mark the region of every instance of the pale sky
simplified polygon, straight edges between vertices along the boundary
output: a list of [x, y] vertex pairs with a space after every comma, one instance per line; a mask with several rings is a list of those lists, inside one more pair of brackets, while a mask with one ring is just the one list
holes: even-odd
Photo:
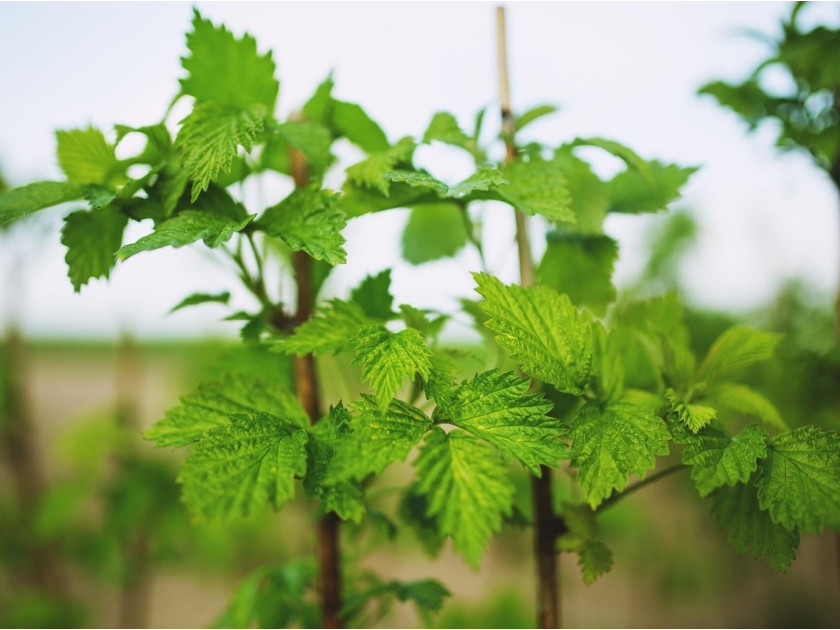
[[[775, 35], [789, 3], [513, 3], [508, 4], [508, 45], [514, 108], [520, 111], [544, 102], [560, 105], [561, 113], [533, 125], [530, 134], [551, 145], [587, 135], [611, 138], [627, 144], [643, 156], [700, 167], [677, 206], [691, 208], [701, 225], [700, 241], [683, 270], [691, 299], [703, 305], [744, 310], [768, 300], [785, 278], [802, 277], [828, 293], [837, 285], [840, 243], [837, 199], [826, 177], [801, 155], [777, 153], [769, 126], [750, 136], [737, 118], [695, 92], [704, 82], [718, 78], [741, 80], [766, 53], [763, 43], [743, 35], [745, 28]], [[404, 135], [421, 136], [434, 111], [449, 110], [468, 128], [477, 109], [490, 105], [488, 120], [497, 126], [494, 3], [333, 3], [196, 3], [197, 8], [213, 21], [255, 36], [261, 51], [273, 49], [280, 81], [280, 113], [287, 113], [301, 104], [332, 69], [338, 97], [361, 103], [394, 141]], [[13, 185], [61, 177], [54, 156], [54, 130], [94, 124], [109, 131], [115, 122], [136, 126], [158, 122], [175, 92], [193, 5], [186, 3], [0, 3], [0, 170]], [[213, 305], [164, 316], [171, 306], [193, 291], [220, 291], [236, 284], [201, 246], [145, 253], [117, 266], [109, 282], [97, 280], [75, 295], [67, 277], [55, 213], [0, 239], [0, 328], [13, 312], [30, 336], [75, 335], [115, 339], [122, 331], [145, 337], [236, 333], [234, 325], [217, 322], [225, 311]], [[470, 295], [476, 260], [472, 254], [415, 268], [398, 262], [400, 232], [407, 212], [396, 211], [352, 221], [347, 230], [348, 264], [335, 275], [329, 290], [339, 296], [366, 274], [392, 265], [396, 301], [451, 311], [458, 297]], [[616, 281], [627, 282], [638, 270], [649, 217], [618, 217], [608, 220], [607, 231], [622, 243]], [[516, 267], [509, 214], [495, 213], [487, 241], [492, 271], [511, 281]], [[466, 164], [451, 151], [423, 147], [417, 161], [443, 179], [455, 179], [465, 174]], [[279, 200], [284, 185], [269, 181], [245, 192], [253, 213]], [[837, 2], [806, 7], [803, 20], [837, 23], [840, 13]], [[151, 228], [136, 224], [126, 236], [133, 241]], [[236, 306], [249, 307], [247, 296], [235, 295]]]

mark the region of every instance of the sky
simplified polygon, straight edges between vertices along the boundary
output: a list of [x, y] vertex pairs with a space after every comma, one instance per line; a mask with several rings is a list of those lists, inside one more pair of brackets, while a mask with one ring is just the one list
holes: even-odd
[[[526, 135], [552, 145], [578, 137], [601, 136], [625, 143], [646, 158], [699, 166], [677, 207], [692, 210], [701, 232], [681, 271], [689, 299], [703, 306], [743, 311], [769, 300], [785, 279], [800, 277], [826, 292], [834, 292], [840, 267], [840, 215], [837, 197], [826, 176], [799, 153], [779, 154], [770, 125], [750, 134], [738, 118], [695, 92], [710, 79], [741, 80], [768, 53], [764, 43], [743, 34], [747, 29], [775, 35], [789, 3], [512, 3], [507, 4], [508, 44], [513, 107], [519, 112], [544, 102], [559, 105], [559, 113], [534, 124]], [[273, 50], [280, 82], [279, 115], [298, 108], [332, 70], [338, 98], [362, 104], [393, 141], [405, 135], [421, 136], [434, 111], [448, 110], [468, 127], [479, 107], [498, 108], [495, 57], [495, 4], [480, 2], [404, 2], [22, 3], [0, 2], [0, 171], [12, 185], [62, 177], [54, 156], [54, 130], [94, 125], [109, 131], [116, 122], [135, 126], [159, 122], [177, 89], [193, 6], [239, 35], [246, 31], [256, 37], [260, 51]], [[158, 250], [118, 264], [109, 281], [97, 280], [73, 294], [59, 241], [60, 217], [72, 207], [48, 213], [0, 238], [0, 329], [14, 319], [30, 337], [75, 336], [112, 339], [126, 333], [146, 338], [235, 334], [235, 326], [218, 321], [225, 311], [215, 305], [166, 315], [189, 292], [225, 290], [236, 280], [204, 247]], [[478, 269], [477, 257], [466, 251], [454, 260], [413, 267], [399, 262], [399, 235], [408, 213], [394, 211], [352, 221], [345, 232], [349, 262], [335, 273], [327, 290], [340, 297], [366, 274], [392, 266], [396, 301], [452, 311], [458, 297], [469, 295], [473, 287], [468, 271]], [[610, 217], [606, 231], [620, 242], [621, 256], [614, 276], [620, 287], [632, 280], [644, 261], [645, 234], [661, 217]], [[508, 281], [516, 278], [511, 215], [497, 212], [488, 226], [487, 248], [491, 271]], [[466, 159], [443, 147], [422, 147], [415, 160], [440, 178], [454, 181], [468, 174]], [[246, 202], [258, 206], [277, 202], [288, 189], [283, 182], [271, 181], [246, 189]], [[840, 4], [826, 3], [806, 7], [804, 22], [839, 22]], [[126, 243], [148, 233], [150, 226], [132, 225]], [[610, 161], [595, 157], [595, 168], [610, 170]], [[248, 308], [247, 296], [234, 294], [234, 303]], [[171, 118], [187, 113], [184, 100]], [[344, 148], [339, 155], [351, 159], [358, 155]]]

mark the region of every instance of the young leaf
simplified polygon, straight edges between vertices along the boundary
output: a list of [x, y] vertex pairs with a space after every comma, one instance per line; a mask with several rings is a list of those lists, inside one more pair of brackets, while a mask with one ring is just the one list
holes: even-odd
[[82, 198], [85, 190], [85, 186], [63, 182], [42, 181], [16, 188], [0, 193], [0, 228], [12, 221], [42, 209]]
[[435, 140], [461, 148], [471, 153], [478, 164], [486, 161], [486, 155], [478, 146], [475, 139], [467, 135], [460, 127], [454, 116], [447, 112], [438, 112], [433, 117], [423, 137], [422, 142], [428, 144]]
[[648, 163], [644, 173], [631, 168], [618, 174], [608, 183], [611, 212], [635, 214], [657, 212], [666, 209], [669, 203], [681, 197], [680, 189], [698, 169], [697, 167], [682, 168], [674, 164], [664, 164], [655, 160]]
[[359, 105], [336, 100], [332, 100], [331, 117], [332, 125], [340, 135], [345, 137], [351, 142], [357, 145], [369, 154], [386, 151], [389, 149], [390, 145], [384, 133], [377, 123], [373, 121]]
[[516, 458], [535, 475], [540, 476], [540, 465], [556, 466], [558, 460], [567, 454], [567, 449], [561, 439], [563, 435], [559, 421], [546, 415], [553, 406], [539, 394], [528, 394], [530, 379], [517, 377], [511, 372], [501, 373], [497, 370], [489, 370], [463, 382], [436, 410], [436, 420], [448, 422], [486, 440], [508, 455]]
[[502, 168], [502, 174], [510, 185], [499, 188], [498, 193], [506, 201], [522, 212], [529, 215], [540, 215], [552, 221], [574, 223], [575, 216], [570, 206], [571, 200], [562, 168], [556, 163], [539, 159], [533, 159], [529, 161], [517, 160]]
[[367, 324], [359, 330], [353, 340], [355, 354], [353, 362], [362, 366], [362, 378], [369, 383], [376, 393], [376, 399], [382, 411], [386, 410], [406, 377], [411, 378], [417, 373], [424, 379], [428, 379], [431, 368], [430, 360], [432, 355], [421, 334], [415, 329], [407, 328], [397, 333], [392, 333], [383, 326], [376, 324]]
[[581, 394], [591, 375], [592, 359], [591, 331], [588, 323], [567, 297], [545, 286], [524, 289], [516, 285], [506, 286], [496, 278], [484, 273], [473, 274], [478, 284], [477, 292], [485, 299], [479, 306], [489, 317], [485, 326], [497, 333], [496, 340], [512, 359], [521, 364], [524, 373], [554, 385], [559, 391], [577, 395]]
[[789, 431], [787, 424], [781, 417], [775, 406], [761, 394], [747, 386], [741, 384], [725, 382], [718, 382], [707, 389], [704, 394], [704, 398], [717, 406], [725, 407], [737, 413], [757, 419], [776, 429], [783, 431]]
[[506, 474], [506, 467], [495, 448], [485, 442], [457, 429], [447, 433], [436, 427], [426, 438], [415, 463], [418, 476], [417, 491], [427, 496], [429, 516], [436, 517], [441, 534], [452, 536], [456, 550], [461, 552], [470, 564], [477, 568], [482, 554], [492, 534], [501, 530], [503, 517], [511, 513], [514, 489]]
[[127, 217], [114, 208], [108, 206], [88, 211], [74, 212], [66, 217], [62, 233], [61, 242], [68, 248], [65, 258], [68, 268], [68, 274], [76, 292], [91, 279], [101, 277], [108, 278], [115, 261], [115, 255], [122, 242], [123, 232], [127, 222]]
[[308, 417], [292, 392], [260, 378], [243, 374], [223, 374], [217, 380], [201, 383], [195, 392], [182, 398], [179, 405], [169, 410], [164, 417], [144, 433], [146, 438], [153, 441], [159, 447], [180, 447], [196, 442], [210, 429], [226, 424], [231, 416], [237, 414], [267, 414], [281, 419], [288, 425], [304, 428], [309, 425]]
[[715, 409], [707, 406], [686, 403], [674, 390], [669, 388], [665, 393], [665, 397], [669, 404], [669, 414], [673, 421], [680, 423], [690, 430], [695, 435], [699, 430], [708, 425], [717, 417], [717, 413]]
[[253, 148], [257, 134], [263, 130], [266, 108], [262, 105], [255, 105], [247, 109], [240, 109], [214, 101], [199, 102], [191, 113], [180, 122], [181, 127], [176, 138], [176, 146], [181, 153], [184, 168], [188, 170], [193, 183], [191, 197], [191, 201], [195, 201], [201, 192], [207, 189], [211, 181], [215, 181], [221, 172], [229, 172], [240, 145], [248, 152]]
[[733, 486], [738, 483], [745, 483], [755, 471], [760, 460], [767, 456], [767, 433], [757, 425], [750, 425], [735, 436], [731, 437], [721, 430], [714, 428], [706, 428], [695, 436], [687, 436], [682, 462], [692, 466], [691, 476], [701, 497], [705, 497], [715, 489], [724, 485]]
[[335, 443], [336, 453], [327, 479], [329, 483], [350, 479], [362, 479], [369, 474], [379, 474], [394, 461], [403, 460], [433, 423], [422, 411], [399, 400], [393, 400], [384, 412], [372, 396], [362, 394], [362, 398], [353, 405], [353, 416], [349, 426], [349, 433]]
[[608, 304], [616, 299], [616, 291], [611, 280], [614, 264], [618, 256], [618, 244], [612, 239], [606, 236], [585, 236], [549, 233], [548, 246], [538, 269], [539, 283], [552, 287], [560, 293], [566, 293], [575, 305], [590, 307], [597, 315], [603, 315]]
[[207, 303], [215, 303], [228, 304], [230, 297], [230, 292], [226, 291], [216, 294], [194, 293], [186, 297], [169, 311], [170, 314], [187, 307]]
[[367, 275], [360, 285], [351, 292], [350, 299], [361, 307], [365, 314], [372, 319], [386, 321], [394, 318], [393, 306], [393, 297], [390, 293], [391, 277], [391, 269], [386, 269], [375, 276]]
[[389, 189], [389, 180], [384, 177], [386, 173], [393, 170], [397, 164], [409, 162], [416, 146], [410, 137], [405, 137], [395, 145], [386, 149], [371, 153], [367, 159], [352, 166], [347, 169], [347, 180], [357, 185], [375, 189], [388, 197]]
[[515, 117], [515, 128], [517, 132], [519, 131], [531, 123], [547, 115], [553, 114], [557, 111], [557, 107], [552, 105], [540, 105], [532, 108]]
[[555, 152], [554, 162], [559, 166], [566, 180], [566, 186], [571, 196], [571, 202], [570, 206], [576, 218], [575, 224], [563, 226], [571, 232], [586, 235], [601, 235], [603, 231], [603, 223], [610, 207], [609, 192], [606, 184], [593, 173], [589, 164], [573, 155], [571, 147], [563, 146]]
[[655, 466], [655, 456], [667, 454], [670, 435], [664, 422], [652, 410], [620, 402], [601, 408], [598, 404], [591, 402], [583, 406], [574, 416], [569, 425], [572, 442], [572, 466], [579, 469], [578, 480], [590, 505], [594, 509], [615, 490], [620, 490], [626, 487], [630, 473], [641, 477]]
[[772, 358], [776, 346], [781, 338], [779, 334], [765, 332], [743, 327], [733, 327], [726, 331], [713, 343], [699, 369], [698, 378], [710, 383], [731, 372]]
[[595, 582], [597, 578], [607, 573], [612, 569], [614, 561], [612, 552], [609, 547], [600, 541], [588, 540], [583, 543], [577, 551], [579, 555], [578, 564], [581, 570], [584, 582], [588, 586]]
[[115, 153], [114, 147], [108, 143], [101, 131], [92, 127], [85, 129], [75, 129], [56, 132], [58, 160], [61, 168], [70, 183], [77, 184], [105, 184], [111, 182], [114, 177], [122, 174]]
[[346, 252], [343, 247], [345, 240], [340, 231], [347, 225], [344, 213], [336, 207], [336, 195], [328, 191], [312, 187], [296, 189], [280, 203], [267, 209], [254, 226], [272, 236], [281, 238], [292, 251], [304, 251], [315, 259], [323, 260], [332, 265], [346, 262]]
[[318, 85], [312, 97], [303, 105], [302, 109], [303, 113], [308, 120], [319, 123], [324, 126], [330, 127], [332, 111], [334, 100], [331, 95], [334, 83], [331, 72], [324, 81]]
[[359, 329], [370, 321], [357, 303], [333, 299], [320, 308], [316, 315], [296, 328], [291, 336], [279, 339], [273, 345], [274, 350], [288, 354], [306, 355], [311, 353], [317, 356], [328, 352], [335, 353], [351, 349], [352, 341]]
[[773, 521], [789, 529], [797, 528], [803, 531], [818, 533], [826, 526], [837, 527], [840, 523], [840, 436], [832, 432], [826, 432], [812, 426], [805, 426], [777, 436], [770, 441], [767, 458], [762, 461], [755, 482], [759, 504], [762, 510], [768, 510]]
[[755, 487], [751, 483], [720, 487], [712, 493], [713, 503], [713, 511], [718, 527], [727, 529], [729, 542], [741, 553], [745, 553], [752, 546], [755, 560], [767, 560], [773, 568], [781, 572], [785, 572], [795, 557], [799, 541], [799, 534], [797, 529], [789, 530], [772, 520], [768, 512], [760, 509]]
[[280, 84], [274, 77], [275, 65], [270, 52], [259, 56], [254, 38], [246, 34], [239, 40], [223, 26], [216, 27], [208, 20], [203, 19], [196, 9], [193, 20], [193, 31], [187, 34], [187, 46], [191, 55], [182, 59], [182, 66], [190, 75], [180, 80], [183, 93], [193, 96], [198, 103], [212, 101], [244, 111], [259, 103], [269, 114], [273, 111]]
[[306, 448], [307, 432], [269, 414], [260, 413], [249, 415], [233, 415], [228, 424], [217, 426], [207, 431], [184, 462], [178, 481], [183, 485], [183, 500], [193, 515], [206, 518], [248, 516], [270, 505], [277, 508], [294, 496], [294, 477], [305, 474], [307, 457]]
[[413, 206], [402, 236], [402, 254], [404, 259], [412, 264], [417, 265], [430, 261], [453, 256], [467, 243], [468, 237], [462, 208], [458, 204], [446, 202], [431, 204], [418, 204]]

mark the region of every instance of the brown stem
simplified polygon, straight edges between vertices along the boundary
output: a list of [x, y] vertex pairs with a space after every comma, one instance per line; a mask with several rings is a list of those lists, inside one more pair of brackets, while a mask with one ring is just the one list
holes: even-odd
[[[840, 201], [840, 157], [833, 162], [829, 171], [829, 175], [833, 183], [838, 194], [838, 201]], [[840, 285], [835, 299], [835, 327], [838, 343], [840, 343]], [[834, 533], [834, 539], [836, 550], [836, 554], [838, 577], [840, 577], [840, 533]], [[835, 376], [836, 389], [838, 393], [836, 404], [838, 409], [840, 409], [840, 370]], [[840, 91], [835, 96], [835, 109], [840, 115]]]
[[[342, 623], [340, 615], [341, 603], [341, 586], [339, 521], [335, 513], [327, 513], [319, 520], [317, 529], [318, 537], [318, 554], [322, 616], [322, 624], [324, 628], [342, 628]], [[303, 356], [296, 356], [294, 363], [294, 376], [298, 397], [312, 424], [317, 422], [321, 414], [317, 376], [314, 357], [310, 354]], [[310, 319], [314, 311], [315, 299], [312, 277], [312, 260], [303, 250], [292, 253], [292, 264], [297, 283], [297, 305], [294, 323], [298, 325]], [[291, 149], [292, 174], [296, 187], [306, 186], [308, 182], [307, 164], [303, 155], [299, 150]]]
[[149, 537], [143, 531], [135, 536], [131, 542], [125, 545], [123, 552], [126, 556], [126, 573], [121, 586], [119, 602], [119, 628], [148, 628], [148, 619], [151, 590], [149, 548]]
[[[557, 521], [553, 508], [552, 493], [552, 475], [550, 467], [541, 466], [541, 477], [532, 477], [532, 490], [534, 513], [534, 550], [537, 578], [537, 623], [539, 628], [559, 628], [561, 624], [558, 567], [558, 556], [556, 551]], [[502, 132], [506, 147], [506, 164], [515, 160], [516, 150], [514, 142], [515, 120], [511, 106], [506, 44], [505, 8], [499, 6], [496, 13], [497, 21], [498, 60]], [[535, 283], [533, 259], [527, 228], [526, 217], [515, 208], [516, 234], [521, 286], [528, 287]]]

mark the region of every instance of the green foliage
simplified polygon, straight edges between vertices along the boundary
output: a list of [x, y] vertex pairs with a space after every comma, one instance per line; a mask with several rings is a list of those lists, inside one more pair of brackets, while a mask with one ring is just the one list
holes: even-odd
[[780, 335], [741, 327], [735, 327], [728, 330], [715, 341], [699, 368], [698, 377], [708, 382], [712, 382], [734, 371], [771, 359], [775, 349], [780, 339]]
[[393, 297], [390, 293], [391, 277], [391, 270], [387, 269], [374, 276], [367, 276], [360, 285], [351, 292], [350, 299], [361, 307], [367, 317], [376, 320], [387, 321], [393, 317]]
[[534, 158], [528, 161], [516, 160], [502, 169], [502, 175], [509, 182], [508, 186], [499, 188], [499, 194], [517, 209], [528, 215], [540, 215], [553, 221], [575, 223], [575, 216], [570, 207], [571, 199], [566, 184], [566, 179], [561, 165], [554, 162]]
[[402, 139], [394, 146], [371, 153], [367, 159], [347, 169], [347, 177], [349, 181], [357, 185], [375, 189], [385, 196], [389, 195], [389, 180], [383, 177], [398, 165], [409, 162], [415, 148], [415, 142], [407, 137]]
[[291, 336], [278, 339], [274, 344], [274, 349], [283, 353], [303, 355], [311, 353], [317, 356], [328, 352], [335, 353], [351, 349], [353, 340], [358, 330], [369, 322], [362, 307], [356, 302], [334, 299], [327, 302], [316, 315], [296, 328]]
[[415, 463], [418, 476], [417, 491], [427, 497], [427, 515], [435, 518], [440, 532], [453, 538], [455, 546], [473, 566], [478, 567], [481, 556], [492, 534], [501, 530], [503, 517], [510, 514], [514, 489], [506, 474], [506, 468], [499, 454], [492, 446], [458, 429], [446, 433], [436, 428], [426, 438]]
[[453, 256], [467, 244], [468, 235], [462, 208], [455, 203], [441, 202], [442, 203], [418, 204], [414, 205], [403, 233], [402, 248], [403, 258], [409, 262], [416, 265], [430, 261]]
[[85, 187], [67, 182], [60, 182], [42, 181], [6, 191], [0, 191], [0, 227], [36, 211], [49, 207], [82, 198]]
[[78, 184], [106, 184], [122, 174], [121, 169], [116, 157], [114, 147], [108, 143], [101, 131], [92, 127], [85, 129], [75, 129], [56, 132], [58, 161], [69, 183]]
[[188, 296], [172, 308], [169, 312], [173, 313], [186, 307], [209, 303], [215, 303], [228, 304], [230, 297], [230, 292], [226, 291], [215, 294], [195, 293]]
[[110, 206], [106, 206], [88, 211], [74, 212], [66, 217], [61, 241], [67, 248], [65, 259], [68, 266], [68, 274], [76, 292], [91, 279], [101, 277], [108, 278], [115, 261], [116, 253], [120, 248], [124, 231], [128, 218]]

